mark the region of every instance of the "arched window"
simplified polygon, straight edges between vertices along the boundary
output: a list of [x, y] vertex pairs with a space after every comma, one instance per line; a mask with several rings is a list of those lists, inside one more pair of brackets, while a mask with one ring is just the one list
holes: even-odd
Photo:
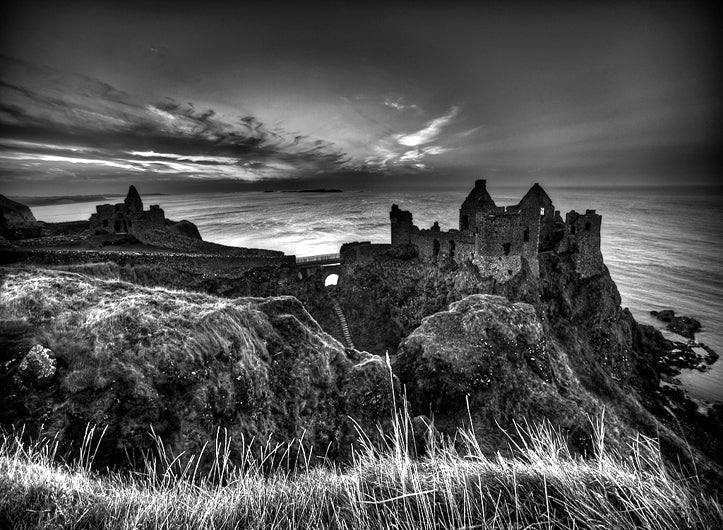
[[523, 232], [523, 242], [528, 242], [529, 240], [529, 228], [525, 228]]
[[325, 280], [325, 287], [334, 286], [336, 286], [338, 282], [339, 277], [338, 274], [330, 274]]

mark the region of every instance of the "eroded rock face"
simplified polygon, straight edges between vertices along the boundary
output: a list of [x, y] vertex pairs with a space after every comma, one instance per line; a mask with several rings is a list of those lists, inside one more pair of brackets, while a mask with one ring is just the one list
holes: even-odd
[[348, 352], [318, 325], [297, 299], [290, 297], [221, 299], [214, 296], [139, 287], [124, 282], [93, 279], [77, 274], [31, 270], [6, 274], [0, 292], [0, 319], [25, 320], [44, 346], [36, 346], [21, 364], [19, 372], [45, 377], [53, 370], [49, 348], [55, 353], [57, 370], [50, 385], [39, 387], [12, 386], [0, 396], [0, 419], [5, 426], [25, 424], [31, 433], [44, 425], [44, 435], [58, 435], [62, 442], [78, 444], [88, 422], [109, 427], [97, 458], [101, 466], [127, 463], [126, 453], [136, 455], [153, 447], [148, 433], [151, 425], [175, 455], [183, 451], [198, 453], [206, 442], [214, 439], [217, 428], [226, 428], [232, 443], [232, 457], [252, 440], [283, 442], [304, 436], [304, 442], [332, 455], [344, 455], [356, 439], [356, 430], [347, 415], [355, 416], [365, 430], [374, 431], [375, 423], [391, 416], [391, 376], [379, 360], [364, 352]]
[[168, 220], [166, 220], [166, 225], [169, 230], [176, 232], [185, 236], [193, 239], [202, 240], [200, 233], [196, 225], [190, 221], [184, 220], [176, 222]]
[[404, 381], [414, 389], [414, 400], [433, 404], [435, 411], [464, 408], [465, 395], [482, 391], [503, 380], [506, 372], [512, 366], [519, 369], [525, 367], [539, 373], [543, 379], [551, 380], [546, 342], [541, 325], [532, 306], [521, 303], [512, 304], [506, 298], [490, 295], [473, 295], [449, 305], [449, 310], [437, 313], [427, 318], [401, 345], [397, 364], [404, 375]]
[[471, 416], [479, 439], [490, 449], [496, 450], [506, 445], [498, 425], [513, 431], [515, 422], [548, 420], [570, 435], [570, 441], [582, 451], [588, 450], [585, 415], [598, 409], [597, 403], [580, 388], [575, 379], [561, 368], [557, 352], [549, 344], [535, 309], [527, 303], [512, 303], [504, 297], [489, 295], [472, 295], [450, 305], [448, 310], [426, 317], [420, 326], [401, 343], [397, 363], [398, 372], [414, 410], [421, 411], [430, 410], [439, 429], [453, 432]]
[[7, 198], [0, 194], [0, 236], [12, 239], [31, 237], [39, 237], [41, 230], [41, 226], [36, 220], [29, 207], [25, 205]]

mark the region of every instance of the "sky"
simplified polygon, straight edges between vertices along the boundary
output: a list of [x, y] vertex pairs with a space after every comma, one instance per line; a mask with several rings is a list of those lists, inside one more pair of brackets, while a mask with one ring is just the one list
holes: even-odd
[[448, 186], [484, 178], [506, 185], [541, 183], [558, 186], [714, 184], [719, 181], [722, 102], [717, 10], [702, 2], [562, 2], [406, 3], [237, 2], [234, 7], [215, 2], [35, 2], [28, 0], [0, 7], [0, 192], [9, 195], [58, 195], [118, 192], [133, 183], [153, 192], [223, 191], [250, 189], [408, 187]]

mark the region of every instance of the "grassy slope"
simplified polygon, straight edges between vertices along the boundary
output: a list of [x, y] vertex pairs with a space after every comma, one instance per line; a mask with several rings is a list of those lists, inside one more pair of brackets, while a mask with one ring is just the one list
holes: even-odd
[[354, 432], [346, 417], [355, 406], [376, 422], [373, 395], [365, 402], [350, 399], [361, 389], [378, 388], [374, 374], [379, 371], [382, 384], [388, 382], [380, 362], [364, 364], [347, 356], [341, 345], [323, 331], [297, 300], [289, 297], [224, 299], [202, 294], [145, 288], [119, 281], [94, 279], [79, 274], [31, 269], [7, 270], [0, 288], [0, 320], [28, 322], [34, 331], [32, 339], [55, 352], [59, 370], [50, 384], [25, 389], [10, 375], [0, 400], [0, 418], [7, 424], [27, 424], [29, 429], [45, 424], [44, 434], [59, 434], [64, 444], [79, 441], [87, 423], [109, 425], [108, 442], [98, 458], [104, 463], [148, 449], [148, 425], [152, 425], [176, 451], [198, 452], [217, 426], [228, 428], [240, 452], [243, 438], [286, 440], [304, 435], [324, 450], [345, 447]]
[[145, 473], [97, 475], [89, 471], [92, 454], [99, 437], [88, 436], [83, 458], [72, 465], [57, 461], [53, 443], [25, 444], [6, 434], [0, 441], [0, 526], [16, 528], [269, 528], [273, 529], [310, 528], [570, 528], [648, 528], [652, 529], [719, 528], [723, 525], [722, 505], [700, 492], [694, 480], [677, 478], [666, 469], [652, 440], [640, 438], [634, 442], [635, 458], [626, 460], [604, 448], [601, 426], [597, 426], [596, 458], [584, 461], [571, 456], [561, 438], [549, 428], [528, 429], [521, 435], [528, 443], [518, 446], [516, 458], [487, 458], [481, 453], [472, 433], [459, 431], [456, 450], [449, 441], [433, 441], [424, 459], [411, 459], [403, 441], [409, 421], [397, 419], [386, 448], [375, 450], [368, 445], [344, 471], [330, 465], [312, 466], [294, 475], [279, 469], [269, 475], [259, 472], [264, 463], [249, 454], [242, 467], [235, 467], [226, 460], [225, 441], [215, 441], [216, 466], [205, 476], [196, 475], [192, 462], [183, 469], [162, 456], [146, 462]]

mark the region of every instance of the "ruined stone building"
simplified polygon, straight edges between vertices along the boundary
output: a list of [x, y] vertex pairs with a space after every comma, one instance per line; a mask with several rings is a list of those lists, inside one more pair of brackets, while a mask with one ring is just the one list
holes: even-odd
[[96, 205], [96, 213], [92, 214], [89, 221], [91, 232], [97, 234], [110, 233], [137, 233], [150, 229], [165, 229], [166, 221], [164, 211], [157, 205], [152, 205], [149, 210], [144, 210], [141, 198], [135, 187], [131, 185], [123, 203], [113, 204]]
[[601, 270], [600, 236], [601, 216], [588, 209], [584, 215], [571, 210], [563, 221], [546, 192], [536, 182], [516, 206], [497, 206], [486, 188], [486, 180], [476, 180], [474, 188], [463, 202], [459, 211], [459, 228], [443, 231], [436, 221], [430, 229], [421, 229], [414, 225], [411, 212], [402, 210], [394, 203], [390, 213], [392, 246], [410, 244], [416, 247], [420, 258], [424, 260], [450, 259], [459, 262], [470, 261], [476, 265], [482, 273], [504, 283], [521, 271], [525, 262], [534, 276], [539, 276], [538, 254], [542, 252], [574, 252], [578, 271], [583, 276], [591, 276]]

